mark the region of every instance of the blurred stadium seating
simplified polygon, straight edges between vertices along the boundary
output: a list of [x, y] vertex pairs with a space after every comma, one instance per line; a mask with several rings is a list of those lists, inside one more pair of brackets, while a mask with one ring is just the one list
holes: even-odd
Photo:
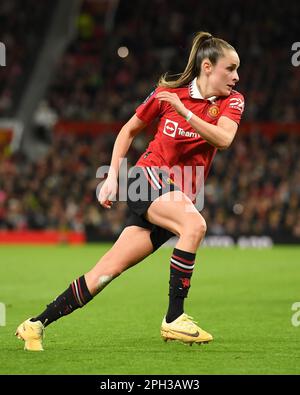
[[16, 110], [24, 88], [33, 66], [36, 54], [40, 49], [50, 20], [45, 18], [46, 14], [50, 18], [54, 10], [56, 1], [45, 0], [42, 2], [37, 2], [33, 0], [26, 0], [21, 3], [17, 0], [5, 1], [0, 2], [0, 41], [4, 43], [6, 47], [7, 57], [7, 65], [1, 68], [0, 77], [0, 117], [13, 115]]
[[[168, 70], [175, 73], [183, 70], [193, 33], [205, 29], [235, 45], [241, 59], [239, 90], [246, 96], [246, 109], [242, 123], [247, 127], [239, 133], [229, 150], [218, 152], [205, 189], [205, 207], [203, 214], [208, 224], [208, 235], [229, 235], [236, 238], [240, 235], [270, 235], [275, 242], [300, 243], [300, 129], [297, 118], [300, 111], [299, 87], [300, 81], [300, 68], [291, 65], [291, 45], [297, 38], [300, 11], [296, 1], [285, 2], [276, 7], [273, 0], [244, 2], [236, 0], [214, 2], [153, 0], [109, 1], [84, 0], [81, 4], [78, 15], [74, 22], [77, 31], [61, 56], [49, 70], [51, 77], [42, 97], [38, 100], [28, 132], [33, 136], [30, 151], [21, 145], [18, 150], [11, 150], [0, 134], [0, 230], [56, 230], [85, 232], [89, 241], [114, 240], [122, 230], [127, 213], [126, 203], [116, 203], [113, 210], [106, 211], [97, 204], [95, 191], [99, 181], [95, 177], [98, 166], [109, 164], [116, 133], [109, 132], [108, 123], [125, 122], [153, 88], [160, 75]], [[7, 67], [0, 67], [0, 120], [8, 117], [15, 120], [24, 93], [28, 89], [37, 54], [45, 45], [49, 27], [55, 18], [57, 2], [47, 0], [42, 2], [2, 0], [0, 7], [0, 39], [7, 47]], [[133, 164], [145, 147], [150, 137], [149, 133], [138, 137], [129, 153], [129, 162]], [[68, 120], [82, 133], [63, 132], [54, 125]], [[116, 51], [125, 45], [130, 53], [122, 59]], [[93, 133], [83, 133], [88, 124], [97, 121], [92, 126]], [[288, 30], [282, 22], [288, 20]]]

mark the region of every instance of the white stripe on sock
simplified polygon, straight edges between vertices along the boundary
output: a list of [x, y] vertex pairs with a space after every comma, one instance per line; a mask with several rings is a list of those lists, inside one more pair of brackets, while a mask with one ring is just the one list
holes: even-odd
[[183, 269], [188, 269], [192, 270], [194, 269], [194, 265], [188, 265], [182, 264], [182, 263], [178, 261], [173, 258], [171, 258], [171, 262], [172, 262], [179, 266], [180, 267], [185, 268]]
[[77, 281], [75, 280], [74, 282], [76, 294], [79, 302], [82, 307], [83, 305], [83, 303], [79, 295], [78, 289], [77, 286]]

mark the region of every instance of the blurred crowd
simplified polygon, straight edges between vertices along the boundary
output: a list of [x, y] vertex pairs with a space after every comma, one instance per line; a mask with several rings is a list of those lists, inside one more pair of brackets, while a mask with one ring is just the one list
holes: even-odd
[[[118, 236], [122, 230], [128, 213], [126, 202], [117, 202], [111, 210], [104, 210], [97, 201], [96, 189], [101, 180], [95, 177], [98, 166], [109, 164], [114, 140], [114, 136], [109, 135], [98, 138], [81, 137], [69, 135], [57, 135], [47, 155], [34, 163], [19, 153], [5, 159], [0, 163], [0, 229], [52, 229], [86, 231], [89, 239], [98, 241], [112, 239]], [[241, 235], [269, 235], [278, 240], [300, 240], [300, 157], [300, 136], [289, 134], [280, 134], [271, 141], [257, 131], [248, 135], [240, 133], [229, 150], [218, 152], [205, 186], [205, 200], [203, 214], [207, 222], [209, 235], [230, 235], [234, 237]], [[140, 154], [141, 141], [137, 141], [130, 150], [128, 166], [133, 165]]]
[[153, 89], [161, 74], [166, 72], [177, 73], [184, 71], [194, 32], [201, 30], [209, 31], [215, 36], [223, 38], [235, 46], [241, 58], [239, 90], [245, 95], [247, 104], [244, 119], [251, 120], [296, 121], [300, 108], [298, 89], [300, 82], [300, 67], [293, 67], [291, 63], [292, 52], [291, 47], [293, 42], [297, 41], [300, 10], [297, 1], [281, 2], [280, 8], [275, 0], [257, 1], [221, 0], [216, 3], [207, 1], [203, 7], [200, 0], [142, 0], [120, 1], [117, 8], [113, 26], [109, 30], [106, 19], [106, 9], [101, 1], [85, 0], [78, 21], [78, 34], [59, 64], [47, 95], [48, 104], [55, 111], [59, 117], [75, 119], [124, 120], [129, 118], [137, 106]]
[[52, 12], [56, 1], [50, 0], [37, 1], [33, 0], [22, 0], [21, 5], [19, 0], [0, 1], [0, 42], [4, 43], [6, 48], [6, 67], [0, 67], [0, 116], [11, 116], [18, 105], [24, 85], [29, 74], [32, 70], [38, 49], [41, 44]]
[[210, 234], [219, 235], [229, 234], [235, 237], [242, 235], [270, 235], [275, 240], [283, 242], [294, 240], [300, 241], [300, 159], [298, 154], [300, 147], [300, 136], [295, 134], [280, 134], [272, 139], [265, 137], [259, 130], [248, 135], [238, 136], [230, 148], [217, 154], [205, 189], [205, 206], [203, 214], [207, 221]]
[[[277, 0], [242, 2], [238, 0], [219, 0], [217, 5], [213, 2], [202, 3], [198, 0], [136, 0], [113, 2], [106, 0], [83, 0], [77, 21], [77, 36], [71, 43], [54, 70], [50, 86], [43, 102], [57, 118], [74, 119], [96, 119], [104, 121], [126, 120], [130, 117], [137, 105], [152, 91], [161, 75], [166, 72], [179, 73], [184, 69], [194, 33], [200, 30], [210, 31], [213, 35], [223, 38], [235, 46], [241, 58], [239, 90], [245, 95], [247, 103], [244, 120], [296, 121], [300, 108], [298, 89], [300, 81], [300, 68], [292, 65], [292, 44], [297, 40], [300, 9], [296, 0], [281, 3], [279, 8]], [[57, 1], [46, 0], [39, 2], [32, 0], [23, 0], [21, 7], [18, 0], [7, 0], [0, 3], [0, 41], [6, 44], [7, 67], [0, 67], [0, 115], [11, 115], [16, 108], [28, 76], [34, 65], [38, 52]]]
[[[127, 213], [127, 204], [123, 202], [117, 202], [112, 210], [102, 210], [96, 199], [96, 190], [103, 178], [96, 178], [97, 169], [101, 166], [109, 165], [115, 136], [111, 134], [104, 134], [97, 138], [88, 136], [80, 137], [69, 134], [60, 134], [54, 137], [52, 144], [46, 155], [38, 160], [33, 162], [21, 152], [3, 156], [0, 162], [0, 230], [70, 230], [82, 232], [87, 232], [90, 240], [110, 240], [118, 235], [122, 230]], [[142, 144], [137, 137], [132, 146], [127, 161], [129, 167], [133, 165], [140, 153], [139, 148]]]
[[[58, 119], [113, 121], [125, 121], [131, 117], [135, 109], [154, 88], [160, 76], [165, 72], [180, 73], [185, 67], [194, 33], [201, 30], [207, 31], [230, 42], [238, 51], [241, 61], [239, 72], [240, 80], [237, 89], [245, 95], [246, 105], [243, 121], [295, 122], [300, 111], [300, 67], [293, 67], [291, 45], [296, 41], [300, 16], [300, 8], [297, 1], [281, 2], [279, 8], [277, 0], [254, 1], [220, 0], [216, 3], [193, 0], [136, 0], [113, 2], [106, 0], [84, 0], [77, 20], [77, 36], [71, 43], [54, 70], [50, 85], [34, 116], [34, 122], [40, 138], [44, 125], [48, 125], [45, 142], [50, 145], [47, 154], [32, 162], [21, 152], [5, 155], [0, 162], [0, 229], [52, 229], [86, 231], [89, 240], [105, 240], [117, 237], [122, 230], [128, 213], [126, 202], [116, 203], [112, 210], [103, 210], [96, 200], [96, 188], [100, 181], [96, 176], [97, 167], [109, 164], [115, 135], [110, 134], [97, 137], [52, 134], [53, 126]], [[203, 214], [207, 222], [209, 235], [269, 235], [281, 241], [300, 240], [300, 158], [300, 135], [283, 133], [269, 139], [257, 130], [247, 134], [239, 134], [230, 149], [217, 154], [205, 187], [205, 203]], [[0, 40], [6, 44], [8, 66], [0, 68], [0, 115], [11, 115], [21, 97], [27, 75], [32, 69], [36, 52], [42, 40], [56, 2], [48, 0], [41, 2], [24, 0], [20, 8], [18, 0], [9, 0], [0, 3]], [[129, 166], [134, 163], [146, 145], [148, 137], [139, 136], [130, 149]]]

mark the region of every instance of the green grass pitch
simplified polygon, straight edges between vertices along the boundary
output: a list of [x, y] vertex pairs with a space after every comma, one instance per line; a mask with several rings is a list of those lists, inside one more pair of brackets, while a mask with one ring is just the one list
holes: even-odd
[[205, 329], [214, 335], [214, 341], [210, 344], [190, 347], [178, 342], [164, 343], [160, 337], [160, 325], [168, 302], [169, 259], [172, 248], [163, 248], [115, 280], [87, 306], [47, 327], [43, 352], [24, 352], [23, 343], [14, 337], [15, 327], [25, 319], [42, 311], [47, 303], [67, 288], [70, 282], [88, 270], [108, 248], [109, 244], [101, 244], [81, 247], [59, 246], [48, 247], [18, 246], [0, 246], [0, 301], [6, 305], [6, 326], [0, 326], [0, 374], [126, 374], [130, 375], [141, 374], [300, 374], [300, 326], [292, 326], [292, 304], [300, 301], [300, 247], [278, 247], [263, 250], [247, 249], [217, 249], [205, 248], [199, 249], [189, 297], [186, 301], [185, 310]]

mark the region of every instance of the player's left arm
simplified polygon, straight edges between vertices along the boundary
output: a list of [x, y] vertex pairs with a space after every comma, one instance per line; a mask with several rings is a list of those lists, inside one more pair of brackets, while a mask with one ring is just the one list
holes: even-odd
[[224, 144], [218, 149], [224, 149], [228, 148], [231, 144], [236, 134], [239, 125], [233, 120], [226, 116], [221, 116], [218, 121], [217, 126], [217, 127], [221, 129], [224, 135], [223, 137], [224, 141], [223, 142]]
[[225, 116], [221, 116], [218, 121], [217, 125], [213, 125], [203, 120], [194, 114], [193, 115], [189, 122], [192, 127], [196, 131], [200, 134], [202, 138], [212, 145], [221, 150], [227, 149], [232, 142], [234, 138], [238, 128], [238, 124], [236, 122]]
[[[217, 125], [213, 125], [205, 121], [197, 116], [198, 115], [193, 114], [189, 121], [190, 124], [195, 131], [204, 139], [209, 143], [217, 148], [221, 150], [229, 147], [233, 140], [237, 131], [238, 127], [238, 123], [231, 119], [227, 116], [220, 116]], [[185, 118], [188, 116], [189, 111], [184, 105], [179, 98], [176, 93], [166, 92], [164, 91], [157, 94], [157, 98], [160, 100], [166, 101], [170, 103], [178, 113], [180, 115]]]

